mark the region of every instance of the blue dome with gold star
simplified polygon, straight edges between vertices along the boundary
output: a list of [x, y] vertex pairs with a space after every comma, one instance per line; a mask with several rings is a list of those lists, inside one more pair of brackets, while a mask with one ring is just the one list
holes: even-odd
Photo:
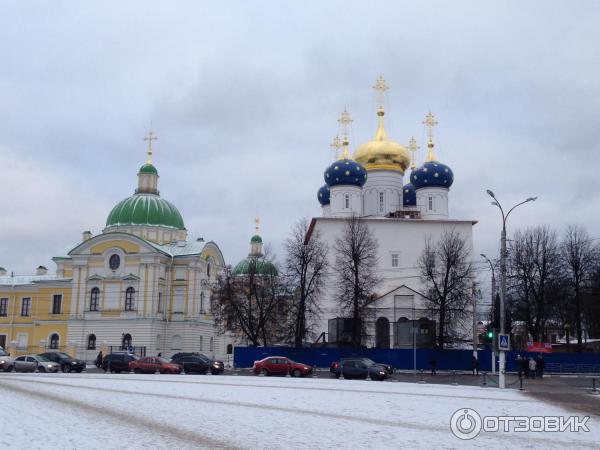
[[330, 190], [326, 183], [318, 191], [318, 195], [317, 193], [319, 203], [323, 206], [326, 206], [330, 204]]
[[366, 183], [367, 177], [367, 172], [362, 165], [350, 159], [340, 159], [331, 164], [325, 171], [324, 175], [324, 179], [327, 185], [330, 187], [341, 185], [349, 185], [361, 187]]
[[416, 206], [416, 190], [413, 184], [409, 183], [403, 186], [403, 206], [408, 207], [412, 206]]
[[413, 170], [410, 177], [411, 182], [417, 190], [421, 188], [430, 187], [437, 187], [450, 188], [453, 182], [453, 173], [449, 166], [436, 161], [427, 161], [420, 167]]

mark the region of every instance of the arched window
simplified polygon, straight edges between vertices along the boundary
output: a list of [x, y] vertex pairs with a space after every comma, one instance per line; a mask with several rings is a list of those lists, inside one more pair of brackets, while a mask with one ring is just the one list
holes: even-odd
[[87, 348], [88, 350], [92, 350], [96, 349], [96, 337], [94, 334], [90, 334], [88, 337], [87, 342]]
[[128, 350], [130, 346], [131, 348], [132, 346], [132, 336], [128, 333], [127, 333], [123, 335], [122, 340], [122, 350]]
[[211, 263], [209, 259], [207, 262], [207, 277], [210, 278], [211, 274]]
[[384, 192], [379, 192], [379, 212], [384, 212]]
[[99, 307], [99, 304], [100, 290], [98, 287], [94, 287], [91, 291], [90, 296], [90, 311], [98, 311]]
[[59, 344], [60, 338], [58, 334], [57, 333], [53, 333], [50, 337], [49, 344], [49, 349], [58, 350], [59, 348]]
[[125, 300], [125, 311], [132, 311], [134, 310], [135, 290], [133, 287], [130, 287], [126, 289]]
[[344, 199], [345, 209], [349, 209], [350, 207], [350, 198], [349, 194], [345, 194]]
[[174, 335], [172, 338], [172, 342], [171, 346], [172, 350], [181, 350], [182, 348], [182, 339], [180, 335]]

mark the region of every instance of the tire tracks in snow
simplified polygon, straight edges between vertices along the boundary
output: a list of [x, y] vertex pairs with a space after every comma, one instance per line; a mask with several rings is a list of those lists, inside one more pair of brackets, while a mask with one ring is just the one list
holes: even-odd
[[[219, 440], [195, 433], [191, 431], [146, 419], [89, 403], [46, 392], [42, 392], [38, 390], [33, 390], [18, 386], [13, 383], [5, 383], [4, 380], [0, 380], [0, 389], [4, 389], [37, 399], [41, 398], [50, 402], [78, 409], [85, 414], [96, 415], [140, 428], [142, 432], [160, 433], [164, 435], [168, 435], [170, 439], [178, 441], [186, 446], [196, 448], [200, 446], [210, 449], [237, 449], [241, 448], [228, 442]], [[46, 383], [37, 381], [37, 383], [49, 385], [59, 383]], [[61, 386], [70, 386], [61, 383]], [[93, 388], [84, 388], [99, 391]]]
[[[415, 397], [421, 397], [425, 396], [430, 397], [471, 400], [496, 401], [514, 403], [516, 399], [476, 396], [468, 396], [428, 393], [430, 392], [417, 393], [397, 391], [373, 390], [365, 390], [334, 388], [318, 387], [311, 387], [307, 385], [297, 386], [273, 385], [225, 382], [213, 382], [195, 381], [167, 379], [160, 379], [158, 374], [156, 379], [146, 379], [132, 378], [133, 375], [127, 376], [104, 375], [98, 376], [72, 375], [66, 375], [67, 378], [85, 379], [112, 380], [120, 380], [138, 383], [139, 382], [177, 382], [189, 384], [198, 384], [206, 386], [214, 385], [217, 386], [262, 388], [272, 389], [307, 390], [350, 393], [387, 395], [395, 395]], [[518, 402], [534, 403], [538, 401], [523, 396]], [[65, 379], [65, 376], [47, 374], [43, 378], [50, 378]], [[35, 380], [36, 376], [28, 375], [22, 375], [22, 377], [29, 377]], [[438, 385], [427, 385], [434, 387]], [[464, 387], [473, 387], [471, 386], [461, 386]], [[339, 383], [343, 383], [342, 379]]]
[[[99, 392], [111, 392], [115, 394], [157, 398], [171, 400], [189, 401], [223, 406], [240, 407], [254, 410], [282, 412], [291, 414], [341, 420], [396, 428], [417, 430], [427, 432], [447, 433], [451, 440], [450, 426], [435, 426], [403, 421], [390, 421], [358, 416], [352, 416], [312, 410], [285, 407], [245, 402], [188, 397], [177, 395], [163, 394], [151, 392], [134, 392], [126, 390], [75, 385], [51, 381], [44, 381], [36, 380], [30, 377], [7, 376], [0, 378], [0, 386], [7, 383], [2, 382], [2, 378], [24, 384], [37, 384], [47, 386], [57, 386], [64, 387], [74, 390], [78, 389]], [[485, 445], [480, 441], [490, 439], [494, 441], [501, 437], [522, 445], [526, 442], [535, 445], [544, 445], [548, 448], [585, 448], [598, 449], [597, 442], [553, 439], [549, 442], [544, 438], [527, 437], [522, 434], [490, 433], [484, 433], [477, 437], [477, 444]], [[182, 434], [195, 435], [188, 431], [179, 428], [161, 424], [169, 430], [169, 434], [173, 433], [173, 437], [177, 437]], [[230, 444], [220, 443], [215, 448], [235, 448]], [[144, 426], [157, 427], [154, 422], [141, 419], [141, 422], [148, 423]], [[51, 394], [43, 393], [59, 401], [64, 402], [63, 397], [55, 396]], [[30, 393], [35, 396], [39, 391], [35, 391], [19, 388], [23, 392]], [[89, 407], [87, 403], [70, 400], [83, 404], [84, 409]], [[125, 418], [130, 419], [130, 414], [119, 413]], [[115, 417], [112, 413], [103, 412], [110, 417]], [[238, 385], [234, 386], [242, 386], [255, 387], [252, 385]], [[201, 383], [206, 386], [214, 383]], [[371, 392], [369, 391], [349, 391], [353, 392]], [[201, 439], [209, 439], [202, 436]], [[96, 407], [102, 411], [104, 409]]]

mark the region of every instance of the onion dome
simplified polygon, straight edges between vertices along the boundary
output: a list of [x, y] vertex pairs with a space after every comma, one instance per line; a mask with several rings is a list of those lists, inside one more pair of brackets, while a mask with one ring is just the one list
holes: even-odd
[[434, 153], [433, 130], [434, 126], [438, 124], [430, 110], [422, 123], [428, 128], [428, 154], [427, 161], [421, 166], [413, 170], [410, 177], [411, 182], [417, 190], [421, 188], [430, 187], [437, 187], [450, 188], [454, 178], [452, 170], [446, 165], [437, 161]]
[[330, 204], [330, 190], [329, 186], [325, 183], [318, 191], [318, 195], [317, 195], [319, 203], [323, 206], [326, 206]]
[[253, 256], [249, 256], [249, 257], [241, 261], [237, 264], [233, 270], [233, 274], [237, 276], [252, 275], [261, 275], [265, 276], [267, 275], [276, 276], [278, 272], [274, 264], [269, 261], [261, 259], [257, 257]]
[[149, 163], [147, 163], [140, 167], [139, 173], [146, 173], [158, 175], [158, 172], [156, 168], [153, 164]]
[[403, 174], [410, 164], [410, 156], [406, 148], [397, 142], [388, 139], [384, 126], [384, 111], [381, 106], [377, 112], [378, 118], [378, 127], [374, 139], [363, 144], [354, 152], [354, 159], [358, 162], [364, 165], [367, 171], [378, 170], [390, 170], [399, 172]]
[[329, 187], [341, 185], [351, 185], [361, 187], [366, 183], [367, 177], [367, 172], [362, 165], [350, 159], [341, 159], [336, 161], [327, 168], [324, 174], [325, 181]]
[[409, 183], [403, 186], [403, 206], [405, 207], [416, 206], [416, 190], [413, 184]]
[[449, 166], [436, 161], [427, 161], [420, 167], [413, 170], [410, 177], [411, 182], [416, 189], [427, 187], [439, 187], [450, 188], [453, 182], [453, 173]]
[[181, 215], [177, 208], [171, 203], [155, 194], [145, 193], [138, 193], [121, 201], [113, 208], [108, 216], [106, 223], [106, 227], [117, 226], [163, 226], [181, 230], [186, 229]]
[[250, 242], [252, 243], [250, 244], [258, 243], [262, 244], [262, 237], [257, 234], [252, 237]]

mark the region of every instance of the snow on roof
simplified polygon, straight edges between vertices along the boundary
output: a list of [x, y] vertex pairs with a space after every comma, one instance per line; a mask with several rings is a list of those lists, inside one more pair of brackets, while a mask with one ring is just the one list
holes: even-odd
[[4, 276], [0, 277], [0, 285], [6, 286], [25, 285], [37, 283], [41, 282], [60, 281], [67, 281], [71, 279], [69, 278], [59, 277], [55, 275], [34, 275], [30, 276], [24, 275], [19, 276]]

